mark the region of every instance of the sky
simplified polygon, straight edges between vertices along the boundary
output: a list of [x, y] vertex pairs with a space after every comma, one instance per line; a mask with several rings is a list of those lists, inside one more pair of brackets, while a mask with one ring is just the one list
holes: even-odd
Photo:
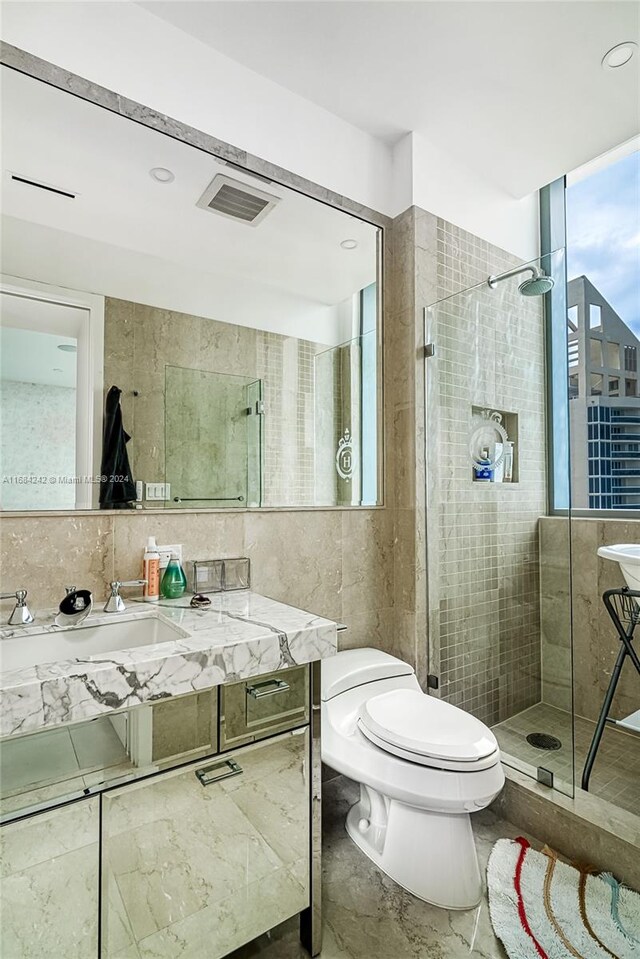
[[640, 337], [640, 151], [636, 151], [592, 175], [577, 182], [567, 188], [567, 260], [568, 280], [584, 274], [611, 305], [625, 323]]

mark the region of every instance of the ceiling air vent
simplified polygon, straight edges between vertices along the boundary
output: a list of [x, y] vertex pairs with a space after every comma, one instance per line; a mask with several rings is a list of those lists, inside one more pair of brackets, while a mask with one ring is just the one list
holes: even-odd
[[73, 193], [48, 184], [12, 173], [10, 178], [15, 182], [40, 189], [52, 193], [68, 198], [76, 199], [77, 194]]
[[264, 219], [280, 200], [278, 196], [262, 191], [246, 183], [218, 173], [209, 185], [196, 205], [201, 208], [255, 227], [260, 221]]

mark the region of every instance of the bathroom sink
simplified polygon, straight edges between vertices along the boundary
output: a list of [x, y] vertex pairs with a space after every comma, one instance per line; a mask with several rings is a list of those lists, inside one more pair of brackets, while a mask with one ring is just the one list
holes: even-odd
[[610, 546], [603, 546], [598, 549], [598, 555], [602, 557], [619, 563], [622, 573], [629, 588], [633, 590], [640, 590], [640, 545], [636, 544], [619, 544]]
[[140, 618], [97, 625], [80, 626], [63, 630], [23, 636], [19, 635], [0, 641], [0, 667], [2, 671], [72, 659], [96, 659], [110, 652], [183, 639], [186, 635], [181, 629], [155, 617]]

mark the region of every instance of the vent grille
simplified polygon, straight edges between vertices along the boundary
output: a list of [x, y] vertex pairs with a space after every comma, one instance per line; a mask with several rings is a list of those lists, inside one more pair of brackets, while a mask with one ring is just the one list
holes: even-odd
[[240, 219], [251, 222], [265, 209], [269, 201], [246, 193], [232, 186], [224, 184], [208, 205], [209, 209]]
[[11, 174], [11, 179], [16, 182], [33, 187], [68, 198], [75, 199], [77, 194], [72, 193], [42, 182], [36, 181], [26, 177], [16, 174]]
[[257, 189], [252, 186], [218, 173], [196, 205], [198, 207], [255, 227], [275, 206], [281, 198]]

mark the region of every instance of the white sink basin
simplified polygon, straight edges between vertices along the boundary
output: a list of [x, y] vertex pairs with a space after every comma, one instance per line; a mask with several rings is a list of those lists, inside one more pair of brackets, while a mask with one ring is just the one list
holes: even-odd
[[72, 659], [90, 659], [99, 658], [109, 652], [182, 639], [186, 635], [181, 629], [155, 617], [141, 617], [122, 621], [115, 621], [99, 625], [80, 626], [69, 629], [32, 635], [18, 635], [8, 639], [0, 640], [0, 670], [2, 671]]
[[619, 563], [622, 573], [629, 588], [633, 590], [640, 590], [640, 545], [634, 544], [619, 544], [611, 546], [603, 546], [598, 549], [598, 555], [602, 557]]

